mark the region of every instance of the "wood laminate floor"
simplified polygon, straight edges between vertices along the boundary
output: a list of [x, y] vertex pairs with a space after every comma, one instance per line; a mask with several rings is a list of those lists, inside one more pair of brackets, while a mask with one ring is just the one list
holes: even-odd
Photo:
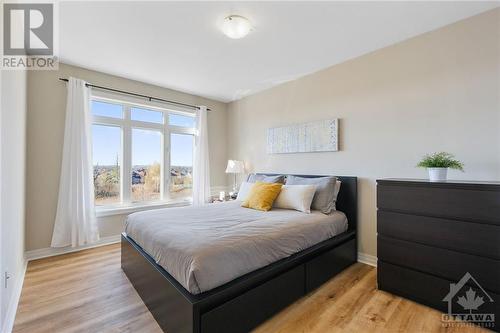
[[[116, 244], [29, 262], [14, 327], [15, 333], [98, 332], [132, 332], [161, 333], [161, 330], [120, 268], [120, 244]], [[478, 327], [444, 329], [441, 324], [441, 313], [437, 311], [376, 289], [376, 269], [358, 262], [334, 278], [317, 290], [296, 302], [257, 328], [254, 333], [278, 332], [282, 333], [307, 332], [321, 333], [329, 332], [480, 332]]]

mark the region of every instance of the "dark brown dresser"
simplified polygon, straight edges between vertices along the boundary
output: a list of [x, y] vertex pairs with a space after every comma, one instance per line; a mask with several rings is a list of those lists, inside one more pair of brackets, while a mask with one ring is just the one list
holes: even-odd
[[[491, 329], [498, 331], [500, 327], [500, 182], [476, 182], [462, 181], [430, 182], [426, 180], [408, 179], [382, 179], [377, 181], [377, 200], [378, 288], [440, 310], [444, 313], [443, 320], [458, 319], [473, 321]], [[489, 315], [493, 315], [493, 324]]]

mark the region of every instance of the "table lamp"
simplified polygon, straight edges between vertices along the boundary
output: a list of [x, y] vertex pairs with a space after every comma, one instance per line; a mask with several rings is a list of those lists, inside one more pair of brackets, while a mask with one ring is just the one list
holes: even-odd
[[244, 173], [244, 164], [242, 161], [234, 160], [228, 160], [227, 167], [225, 172], [234, 174], [233, 192], [236, 193], [237, 191], [236, 175], [239, 174]]

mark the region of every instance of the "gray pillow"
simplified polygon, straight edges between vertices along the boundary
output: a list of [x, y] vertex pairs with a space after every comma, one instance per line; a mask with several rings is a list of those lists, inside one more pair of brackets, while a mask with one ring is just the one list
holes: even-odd
[[291, 175], [287, 176], [286, 185], [316, 185], [316, 191], [311, 205], [311, 209], [320, 211], [325, 214], [330, 214], [335, 208], [335, 191], [336, 177], [330, 176], [326, 177], [310, 178], [299, 177]]
[[255, 183], [255, 182], [259, 181], [267, 183], [280, 183], [284, 184], [285, 180], [285, 175], [278, 175], [274, 176], [268, 175], [264, 175], [250, 174], [247, 181], [251, 183]]

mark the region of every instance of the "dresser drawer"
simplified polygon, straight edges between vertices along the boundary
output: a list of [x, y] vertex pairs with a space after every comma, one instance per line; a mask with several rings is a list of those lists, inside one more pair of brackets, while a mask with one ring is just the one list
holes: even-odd
[[424, 215], [462, 220], [477, 221], [496, 225], [500, 225], [500, 191], [490, 190], [466, 189], [426, 184], [426, 186], [391, 184], [379, 184], [377, 187], [377, 200], [379, 209], [413, 213], [420, 215]]
[[483, 288], [497, 292], [500, 292], [500, 261], [439, 248], [395, 239], [381, 236], [378, 236], [378, 258], [382, 261], [410, 268], [451, 280], [458, 280], [468, 272], [480, 283]]
[[[443, 300], [450, 291], [450, 283], [458, 283], [457, 279], [452, 281], [395, 265], [379, 260], [377, 270], [378, 288], [415, 301], [435, 308], [444, 312], [448, 312], [447, 303]], [[488, 294], [493, 300], [493, 302], [486, 302], [479, 307], [480, 313], [495, 313], [496, 326], [491, 329], [498, 331], [498, 318], [500, 318], [500, 295], [493, 292], [488, 292]], [[465, 289], [469, 286], [476, 288], [473, 283], [467, 283]], [[462, 296], [466, 293], [462, 289], [458, 295]], [[455, 303], [457, 298], [454, 298]]]
[[500, 259], [500, 226], [491, 225], [422, 216], [405, 214], [379, 210], [377, 213], [377, 232], [382, 235], [439, 247], [496, 259]]

